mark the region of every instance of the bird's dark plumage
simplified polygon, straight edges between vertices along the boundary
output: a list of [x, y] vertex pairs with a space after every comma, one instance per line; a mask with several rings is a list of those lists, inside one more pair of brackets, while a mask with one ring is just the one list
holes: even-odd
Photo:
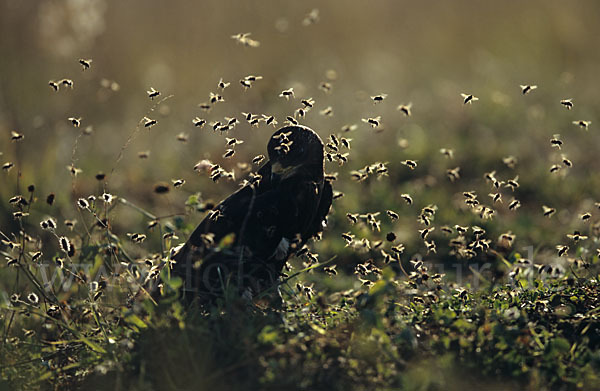
[[184, 279], [186, 294], [194, 292], [202, 296], [214, 297], [223, 291], [224, 286], [233, 283], [240, 288], [255, 293], [269, 286], [277, 280], [287, 259], [308, 240], [321, 232], [332, 201], [332, 188], [330, 183], [324, 179], [324, 161], [323, 142], [312, 129], [302, 126], [288, 126], [280, 129], [271, 136], [267, 146], [269, 160], [258, 171], [261, 179], [256, 183], [246, 185], [221, 202], [198, 226], [185, 244], [173, 257], [176, 261], [173, 272]]

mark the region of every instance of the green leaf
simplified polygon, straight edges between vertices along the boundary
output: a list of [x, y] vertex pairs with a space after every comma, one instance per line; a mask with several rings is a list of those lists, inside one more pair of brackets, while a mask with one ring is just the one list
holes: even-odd
[[140, 318], [136, 315], [135, 314], [131, 314], [125, 317], [125, 321], [136, 326], [141, 329], [146, 328], [148, 327], [146, 323]]

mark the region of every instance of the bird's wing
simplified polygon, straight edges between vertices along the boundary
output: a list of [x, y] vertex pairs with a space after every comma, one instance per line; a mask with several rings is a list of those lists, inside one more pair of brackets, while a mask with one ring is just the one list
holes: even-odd
[[219, 216], [212, 220], [208, 217], [204, 218], [191, 235], [185, 245], [200, 247], [204, 244], [202, 236], [206, 234], [214, 234], [213, 240], [218, 244], [227, 234], [236, 233], [240, 229], [251, 203], [264, 194], [268, 194], [271, 190], [270, 175], [271, 177], [271, 162], [267, 162], [257, 171], [262, 177], [258, 186], [252, 187], [248, 185], [240, 189], [219, 203], [213, 210], [219, 211]]
[[322, 188], [316, 209], [316, 212], [307, 231], [303, 236], [307, 239], [314, 236], [323, 231], [324, 224], [326, 217], [330, 210], [332, 203], [333, 197], [333, 193], [332, 186], [330, 181], [325, 180]]

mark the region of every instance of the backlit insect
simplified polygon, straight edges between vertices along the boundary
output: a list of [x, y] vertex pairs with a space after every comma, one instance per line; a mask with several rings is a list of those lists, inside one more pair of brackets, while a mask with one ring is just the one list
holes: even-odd
[[58, 82], [64, 86], [68, 87], [72, 89], [74, 85], [74, 82], [70, 79], [65, 79], [67, 78], [63, 79], [60, 82]]
[[338, 152], [339, 150], [338, 146], [334, 143], [333, 142], [329, 142], [326, 144], [326, 148], [332, 152]]
[[422, 260], [418, 259], [412, 259], [414, 260], [410, 260], [410, 262], [415, 270], [419, 270], [424, 267], [424, 264]]
[[282, 91], [279, 95], [279, 97], [286, 98], [284, 99], [288, 100], [295, 97], [293, 87]]
[[351, 245], [354, 240], [355, 236], [349, 232], [345, 233], [342, 233], [341, 235], [344, 240], [345, 240], [347, 244], [345, 245], [347, 246]]
[[555, 214], [556, 210], [555, 208], [549, 207], [545, 205], [542, 206], [543, 214], [546, 217], [551, 217]]
[[588, 237], [584, 235], [583, 235], [578, 231], [574, 231], [574, 233], [572, 234], [567, 234], [566, 236], [574, 242], [576, 243], [580, 241], [588, 239]]
[[144, 127], [149, 128], [157, 124], [157, 120], [151, 119], [147, 117], [143, 117]]
[[142, 159], [146, 159], [149, 158], [150, 154], [150, 153], [149, 149], [148, 151], [142, 151], [138, 152], [138, 158]]
[[203, 103], [198, 104], [198, 106], [201, 110], [206, 111], [210, 111], [211, 107], [212, 108], [211, 104], [206, 102], [201, 102]]
[[560, 150], [563, 144], [563, 142], [560, 138], [560, 134], [554, 134], [550, 141], [551, 142], [551, 146], [556, 148]]
[[224, 98], [220, 94], [216, 94], [212, 92], [210, 92], [209, 96], [209, 100], [211, 104], [214, 104], [219, 102], [223, 102], [225, 101]]
[[469, 227], [465, 226], [455, 225], [454, 227], [460, 235], [465, 235], [468, 231]]
[[535, 89], [537, 89], [537, 85], [520, 85], [521, 91], [523, 95], [525, 95], [529, 93]]
[[590, 126], [592, 122], [590, 121], [580, 120], [576, 120], [578, 121], [572, 121], [573, 124], [576, 125], [585, 130], [589, 130], [589, 126]]
[[245, 89], [252, 87], [252, 83], [258, 80], [260, 80], [264, 78], [261, 76], [253, 75], [249, 75], [245, 77], [239, 82], [245, 87]]
[[573, 104], [572, 99], [564, 99], [560, 101], [560, 104], [564, 106], [567, 110], [571, 110], [573, 108]]
[[438, 151], [447, 158], [452, 159], [454, 155], [454, 150], [446, 148], [442, 148]]
[[573, 164], [572, 163], [565, 155], [562, 155], [562, 163], [567, 167], [571, 168]]
[[447, 226], [443, 226], [439, 229], [447, 235], [449, 235], [453, 233], [453, 231], [451, 227]]
[[518, 161], [517, 158], [511, 155], [502, 159], [503, 163], [508, 167], [512, 169], [514, 169], [515, 168]]
[[498, 193], [492, 193], [488, 194], [492, 199], [494, 203], [498, 202], [502, 203], [502, 197], [501, 193], [497, 192]]
[[463, 191], [463, 196], [468, 199], [476, 199], [477, 197], [475, 191], [465, 191], [464, 193]]
[[411, 113], [412, 103], [407, 103], [409, 104], [402, 104], [398, 106], [397, 105], [397, 110], [401, 111], [406, 117], [411, 116], [412, 112]]
[[435, 230], [435, 227], [429, 227], [431, 228], [427, 228], [417, 231], [419, 232], [422, 239], [426, 239], [429, 234], [434, 230]]
[[569, 246], [565, 245], [556, 245], [556, 248], [558, 252], [558, 256], [561, 257], [567, 254], [569, 250]]
[[450, 180], [452, 182], [456, 181], [456, 180], [460, 179], [460, 167], [456, 167], [452, 169], [448, 169], [446, 172], [447, 176]]
[[252, 163], [257, 165], [261, 163], [265, 158], [265, 156], [263, 155], [258, 155], [252, 159]]
[[425, 207], [424, 207], [421, 212], [423, 214], [431, 217], [434, 216], [435, 213], [437, 209], [437, 206], [435, 205], [429, 205]]
[[463, 104], [471, 104], [475, 101], [478, 101], [479, 99], [479, 98], [471, 94], [461, 93], [461, 97], [463, 98]]
[[242, 114], [244, 117], [246, 121], [250, 123], [252, 120], [257, 118], [258, 116], [254, 114], [248, 112], [242, 112]]
[[59, 84], [56, 82], [52, 80], [51, 79], [48, 83], [48, 84], [55, 92], [59, 91]]
[[75, 225], [77, 222], [77, 220], [65, 220], [64, 223], [67, 228], [72, 231], [73, 230]]
[[363, 118], [362, 121], [370, 125], [374, 128], [380, 126], [381, 116], [376, 116], [378, 117], [373, 117]]
[[333, 276], [337, 275], [336, 266], [337, 265], [334, 265], [330, 266], [325, 266], [323, 269], [323, 271], [327, 274], [331, 276]]
[[82, 66], [82, 68], [84, 71], [90, 68], [91, 67], [92, 59], [79, 59], [79, 62]]
[[509, 232], [501, 234], [499, 239], [500, 239], [501, 242], [505, 242], [508, 246], [512, 246], [513, 243], [516, 238], [516, 235], [512, 234], [513, 233], [509, 231]]
[[393, 247], [391, 247], [391, 249], [395, 254], [400, 255], [405, 252], [405, 246], [401, 243]]
[[75, 127], [79, 127], [81, 123], [81, 117], [78, 118], [74, 117], [69, 117], [68, 119], [72, 124]]
[[189, 137], [189, 135], [183, 132], [180, 132], [176, 137], [178, 141], [183, 142], [187, 142]]
[[238, 43], [248, 47], [256, 47], [260, 46], [260, 42], [256, 40], [250, 38], [251, 33], [237, 33], [239, 34], [232, 35], [231, 38], [235, 40]]
[[478, 239], [485, 234], [486, 231], [482, 228], [477, 226], [472, 226], [471, 228], [473, 232], [473, 233], [477, 238]]
[[244, 142], [243, 140], [239, 140], [234, 137], [230, 138], [229, 137], [225, 137], [225, 144], [231, 146], [231, 145], [235, 146], [239, 144], [243, 144]]
[[519, 177], [518, 175], [514, 178], [506, 181], [506, 183], [505, 187], [511, 188], [512, 191], [516, 191], [514, 190], [519, 187], [519, 183], [518, 182]]
[[330, 106], [327, 107], [319, 111], [319, 114], [325, 116], [332, 116], [333, 114], [333, 108]]
[[225, 153], [222, 156], [225, 158], [229, 158], [233, 156], [235, 154], [235, 150], [233, 149], [227, 149]]
[[215, 221], [220, 217], [221, 217], [221, 211], [217, 209], [213, 210], [211, 210], [207, 215], [209, 219]]
[[223, 90], [228, 87], [231, 83], [229, 82], [224, 82], [222, 78], [221, 77], [217, 85], [219, 89]]
[[412, 197], [408, 194], [401, 194], [400, 197], [405, 200], [405, 201], [408, 205], [412, 205], [413, 201]]
[[262, 115], [263, 118], [262, 118], [265, 123], [265, 124], [274, 126], [275, 127], [278, 123], [274, 116], [270, 115], [271, 116], [263, 114]]
[[311, 10], [309, 14], [306, 15], [302, 22], [302, 25], [306, 27], [316, 23], [319, 21], [319, 10], [315, 8]]
[[286, 118], [286, 122], [291, 125], [293, 125], [295, 126], [299, 124], [299, 122], [294, 118], [290, 116], [287, 116]]
[[332, 173], [325, 173], [324, 178], [332, 182], [337, 180], [338, 178], [338, 172], [334, 172]]
[[148, 97], [152, 100], [160, 95], [161, 93], [153, 88], [152, 86], [151, 89], [146, 91], [148, 95]]
[[550, 169], [550, 173], [554, 173], [559, 171], [561, 168], [561, 166], [557, 164], [553, 164], [555, 165], [552, 165]]
[[226, 117], [224, 118], [227, 123], [227, 126], [234, 127], [239, 123], [239, 120], [237, 118], [233, 117]]
[[403, 160], [405, 161], [401, 161], [400, 163], [408, 167], [409, 169], [414, 170], [417, 166], [417, 161], [413, 160]]
[[336, 152], [335, 157], [338, 161], [339, 165], [342, 166], [343, 164], [348, 162], [348, 159], [349, 153], [343, 153], [345, 154], [337, 153]]
[[331, 83], [327, 82], [321, 82], [318, 88], [326, 93], [330, 93], [332, 89], [332, 87]]
[[187, 182], [183, 179], [172, 179], [172, 183], [175, 188], [178, 188], [184, 185]]
[[516, 199], [514, 199], [509, 203], [508, 208], [509, 206], [509, 210], [513, 210], [513, 211], [519, 208], [521, 205], [520, 201]]
[[202, 128], [206, 123], [207, 121], [204, 119], [197, 117], [195, 117], [192, 121], [192, 122], [194, 126]]
[[580, 215], [580, 219], [584, 221], [589, 221], [592, 216], [591, 213], [587, 212], [585, 213], [584, 213]]
[[337, 147], [338, 145], [339, 147], [340, 142], [336, 135], [334, 134], [330, 134], [329, 138], [330, 138], [332, 144]]
[[386, 99], [388, 95], [386, 94], [379, 94], [377, 95], [371, 96], [371, 99], [374, 103], [375, 104], [379, 103]]
[[301, 102], [304, 106], [306, 108], [311, 108], [313, 107], [315, 102], [314, 99], [310, 98], [306, 98], [308, 99], [302, 99]]
[[350, 221], [353, 224], [357, 223], [359, 215], [360, 214], [357, 214], [347, 213], [346, 216]]
[[417, 222], [426, 226], [429, 226], [431, 223], [430, 216], [428, 216], [424, 214], [420, 214], [418, 217]]
[[427, 250], [427, 254], [432, 253], [437, 253], [437, 249], [436, 244], [433, 240], [431, 241], [426, 241], [424, 242], [426, 246]]
[[391, 210], [387, 210], [386, 213], [391, 220], [392, 221], [394, 221], [398, 219], [399, 217], [399, 215], [395, 212]]
[[353, 125], [344, 125], [341, 127], [341, 131], [344, 132], [348, 132], [356, 130], [359, 127], [355, 124], [351, 124]]
[[21, 141], [24, 139], [24, 135], [17, 132], [13, 130], [12, 132], [11, 130], [11, 141], [15, 142], [16, 141]]

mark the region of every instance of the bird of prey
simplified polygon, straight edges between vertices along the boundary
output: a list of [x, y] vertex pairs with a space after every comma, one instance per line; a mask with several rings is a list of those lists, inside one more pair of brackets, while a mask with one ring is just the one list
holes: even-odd
[[276, 282], [288, 258], [300, 249], [311, 238], [323, 231], [333, 196], [331, 183], [324, 178], [324, 153], [323, 142], [317, 134], [308, 127], [295, 125], [283, 127], [275, 132], [268, 141], [267, 150], [269, 160], [259, 169], [254, 181], [250, 182], [218, 204], [198, 226], [186, 242], [172, 257], [176, 262], [173, 269], [174, 274], [183, 277], [185, 296], [214, 298], [223, 293], [225, 287], [233, 283], [244, 295], [254, 295], [271, 286]]

